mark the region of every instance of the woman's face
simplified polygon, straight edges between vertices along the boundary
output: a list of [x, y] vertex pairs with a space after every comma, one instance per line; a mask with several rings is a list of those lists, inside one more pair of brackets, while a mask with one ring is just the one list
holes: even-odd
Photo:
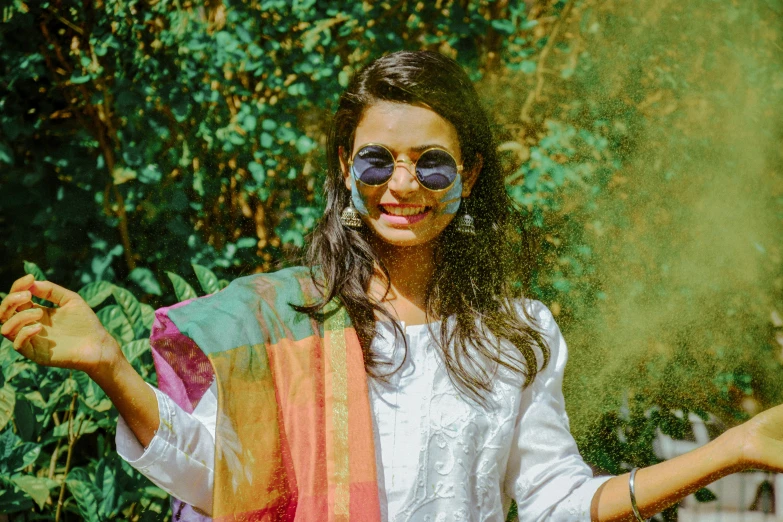
[[366, 144], [381, 144], [391, 151], [397, 161], [391, 178], [386, 184], [379, 186], [368, 186], [352, 179], [344, 150], [339, 151], [346, 188], [351, 191], [354, 205], [369, 228], [380, 238], [391, 245], [400, 246], [414, 246], [427, 243], [439, 235], [456, 215], [460, 197], [468, 197], [476, 177], [474, 173], [480, 170], [480, 161], [476, 161], [474, 172], [464, 170], [449, 190], [433, 192], [420, 185], [414, 172], [413, 164], [425, 149], [436, 147], [446, 150], [456, 159], [457, 165], [463, 163], [456, 129], [452, 124], [426, 107], [384, 101], [375, 104], [366, 109], [363, 117], [356, 129], [353, 147], [347, 156], [351, 159]]

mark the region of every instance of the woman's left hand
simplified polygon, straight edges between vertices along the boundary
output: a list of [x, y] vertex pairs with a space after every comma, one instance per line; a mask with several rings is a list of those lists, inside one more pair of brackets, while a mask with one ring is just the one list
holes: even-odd
[[740, 455], [739, 454], [741, 468], [751, 468], [774, 471], [783, 471], [783, 405], [779, 405], [762, 412], [743, 424], [731, 430], [738, 439]]

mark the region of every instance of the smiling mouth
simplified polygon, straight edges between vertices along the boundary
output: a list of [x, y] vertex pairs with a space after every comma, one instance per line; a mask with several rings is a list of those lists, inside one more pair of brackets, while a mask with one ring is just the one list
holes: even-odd
[[382, 213], [392, 216], [408, 217], [425, 214], [433, 207], [427, 206], [388, 206], [378, 205]]

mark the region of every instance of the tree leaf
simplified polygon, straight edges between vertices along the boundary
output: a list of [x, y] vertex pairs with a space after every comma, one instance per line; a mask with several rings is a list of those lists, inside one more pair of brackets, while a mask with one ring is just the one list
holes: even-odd
[[41, 451], [41, 444], [35, 443], [23, 443], [19, 436], [9, 429], [3, 432], [0, 436], [0, 478], [7, 478], [12, 472], [20, 470], [35, 462], [39, 456]]
[[[33, 508], [33, 504], [25, 493], [19, 489], [15, 489], [9, 486], [0, 496], [0, 513], [8, 514], [26, 511], [30, 512]], [[1, 480], [4, 477], [0, 477]]]
[[78, 75], [76, 71], [74, 71], [71, 76], [70, 79], [71, 83], [76, 85], [81, 84], [88, 82], [91, 78], [89, 74], [83, 75]]
[[35, 263], [24, 260], [24, 269], [26, 274], [30, 274], [34, 275], [36, 281], [46, 281], [47, 279], [44, 273]]
[[25, 443], [13, 449], [14, 456], [11, 460], [19, 459], [15, 467], [14, 471], [19, 471], [35, 462], [40, 454], [41, 450], [41, 445], [36, 443]]
[[16, 400], [16, 390], [8, 383], [6, 383], [0, 390], [0, 431], [2, 431], [12, 416], [14, 411]]
[[84, 520], [99, 520], [98, 511], [100, 493], [96, 486], [93, 485], [87, 472], [81, 468], [75, 468], [69, 472], [66, 482], [68, 488], [76, 501], [78, 508]]
[[20, 489], [32, 498], [36, 503], [40, 509], [43, 509], [44, 505], [49, 497], [49, 490], [59, 484], [55, 481], [45, 477], [38, 477], [31, 475], [26, 475], [18, 474], [11, 477], [11, 481]]
[[0, 142], [0, 162], [4, 162], [12, 166], [14, 162], [13, 151], [6, 143]]
[[154, 323], [155, 313], [155, 309], [151, 306], [145, 303], [141, 303], [142, 317], [142, 323], [147, 330], [151, 330]]
[[36, 418], [30, 403], [26, 398], [22, 397], [16, 399], [16, 401], [14, 408], [14, 417], [17, 430], [20, 437], [26, 441], [31, 441], [36, 432], [37, 424]]
[[0, 434], [0, 469], [8, 470], [8, 463], [16, 445], [20, 440], [13, 430], [6, 430]]
[[202, 289], [208, 294], [214, 293], [220, 290], [219, 282], [217, 277], [212, 271], [205, 267], [194, 263], [192, 265]]
[[[0, 337], [0, 389], [4, 386], [7, 378], [5, 370], [15, 361], [22, 357], [13, 347], [13, 343], [5, 337]], [[2, 430], [2, 426], [0, 426], [0, 430]]]
[[[46, 402], [43, 397], [42, 393], [38, 390], [28, 392], [23, 395], [30, 403], [30, 404], [38, 407], [42, 409], [46, 408]], [[53, 388], [57, 387], [52, 385], [54, 384], [49, 382], [47, 384]]]
[[110, 400], [103, 390], [90, 378], [83, 372], [75, 372], [73, 377], [78, 385], [79, 397], [86, 406], [95, 411], [102, 412], [107, 411], [111, 408], [112, 404]]
[[150, 294], [161, 296], [162, 292], [161, 288], [153, 273], [150, 269], [142, 267], [138, 267], [133, 269], [129, 275], [129, 279], [136, 283], [141, 289]]
[[717, 496], [709, 489], [705, 487], [698, 490], [694, 495], [697, 501], [701, 503], [710, 502], [717, 500]]
[[[76, 417], [73, 422], [73, 434], [76, 436], [80, 436], [93, 433], [101, 427], [90, 418], [80, 413]], [[60, 425], [55, 427], [52, 431], [52, 436], [56, 438], [68, 436], [68, 422], [62, 422]]]
[[98, 311], [97, 315], [100, 321], [109, 332], [121, 345], [129, 342], [135, 339], [133, 328], [119, 305], [110, 305]]
[[141, 355], [146, 352], [150, 350], [150, 344], [148, 339], [139, 339], [126, 344], [122, 346], [122, 351], [128, 361], [132, 363]]
[[78, 291], [79, 295], [85, 300], [90, 307], [95, 308], [111, 295], [114, 287], [112, 284], [104, 281], [96, 281], [88, 284]]
[[145, 329], [142, 319], [142, 311], [139, 302], [131, 292], [126, 289], [119, 287], [115, 285], [112, 292], [113, 295], [129, 321], [136, 337], [140, 337]]
[[180, 276], [172, 272], [166, 272], [173, 285], [178, 301], [183, 301], [197, 297], [196, 293], [190, 285]]
[[107, 458], [103, 458], [98, 464], [95, 475], [95, 485], [100, 488], [102, 502], [99, 507], [99, 513], [103, 519], [108, 519], [114, 514], [118, 492], [118, 487], [115, 470], [112, 464], [113, 461]]

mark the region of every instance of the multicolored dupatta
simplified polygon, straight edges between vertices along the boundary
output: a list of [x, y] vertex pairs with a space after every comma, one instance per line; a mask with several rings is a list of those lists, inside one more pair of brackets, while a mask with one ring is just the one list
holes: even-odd
[[[288, 305], [311, 303], [318, 296], [307, 269], [300, 267], [273, 273], [240, 278], [218, 293], [157, 310], [151, 340], [160, 389], [190, 413], [215, 378], [218, 390], [213, 518], [217, 520], [268, 521], [376, 521], [380, 519], [372, 423], [362, 351], [345, 308], [330, 302], [322, 323], [294, 310]], [[175, 517], [182, 506], [174, 505]]]

